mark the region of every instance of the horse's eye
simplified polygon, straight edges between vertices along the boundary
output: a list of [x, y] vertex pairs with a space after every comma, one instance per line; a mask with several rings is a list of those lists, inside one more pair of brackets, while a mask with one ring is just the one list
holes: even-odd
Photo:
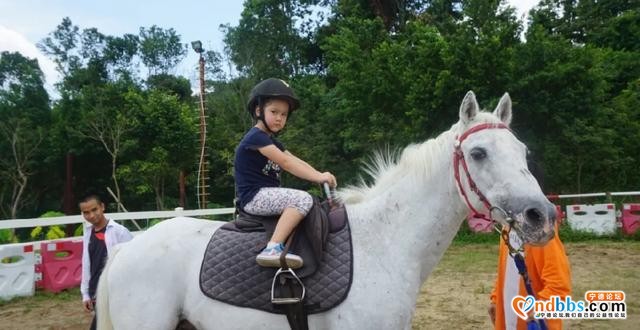
[[486, 150], [482, 148], [473, 148], [470, 152], [470, 156], [474, 159], [472, 160], [478, 161], [482, 160], [487, 157], [486, 152]]

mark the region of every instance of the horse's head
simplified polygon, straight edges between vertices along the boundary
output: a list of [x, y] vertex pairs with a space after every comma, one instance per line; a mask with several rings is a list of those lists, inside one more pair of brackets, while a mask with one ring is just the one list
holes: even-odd
[[487, 208], [497, 207], [505, 211], [513, 221], [509, 225], [527, 244], [542, 245], [549, 241], [554, 235], [555, 207], [544, 195], [537, 181], [528, 169], [526, 156], [527, 152], [526, 146], [518, 140], [508, 127], [512, 117], [511, 102], [509, 95], [505, 93], [493, 113], [481, 112], [474, 93], [469, 91], [463, 100], [460, 109], [460, 121], [457, 125], [458, 131], [454, 156], [454, 165], [458, 190], [472, 211], [486, 213]]

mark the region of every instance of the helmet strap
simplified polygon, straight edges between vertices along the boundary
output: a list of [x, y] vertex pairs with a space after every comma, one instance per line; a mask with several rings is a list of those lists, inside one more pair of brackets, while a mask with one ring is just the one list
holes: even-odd
[[277, 136], [277, 133], [273, 132], [273, 131], [269, 126], [266, 121], [265, 115], [264, 112], [264, 105], [263, 98], [259, 96], [258, 100], [258, 104], [259, 114], [256, 119], [262, 121], [268, 133], [274, 136]]

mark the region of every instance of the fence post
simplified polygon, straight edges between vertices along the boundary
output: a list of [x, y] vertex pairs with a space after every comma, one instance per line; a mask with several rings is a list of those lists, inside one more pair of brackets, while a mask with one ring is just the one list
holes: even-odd
[[183, 216], [184, 212], [183, 214], [184, 208], [182, 207], [177, 207], [173, 210], [176, 212], [176, 216]]

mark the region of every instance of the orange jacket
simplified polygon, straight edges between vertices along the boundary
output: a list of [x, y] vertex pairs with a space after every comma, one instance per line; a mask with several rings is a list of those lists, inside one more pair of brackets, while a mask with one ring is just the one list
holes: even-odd
[[[525, 244], [525, 262], [530, 280], [537, 300], [547, 300], [552, 296], [566, 297], [571, 294], [571, 278], [569, 262], [563, 245], [556, 230], [555, 237], [542, 247], [533, 247]], [[505, 330], [505, 314], [503, 300], [504, 295], [503, 291], [505, 278], [506, 262], [514, 262], [511, 258], [507, 259], [508, 253], [507, 245], [501, 237], [500, 241], [498, 271], [496, 282], [490, 296], [491, 302], [496, 305], [496, 314], [495, 329]], [[546, 323], [549, 330], [562, 329], [562, 319], [547, 319]], [[520, 280], [519, 289], [519, 294], [526, 297], [527, 293], [521, 276], [517, 276]], [[522, 319], [518, 318], [517, 330], [526, 330], [526, 324]]]

